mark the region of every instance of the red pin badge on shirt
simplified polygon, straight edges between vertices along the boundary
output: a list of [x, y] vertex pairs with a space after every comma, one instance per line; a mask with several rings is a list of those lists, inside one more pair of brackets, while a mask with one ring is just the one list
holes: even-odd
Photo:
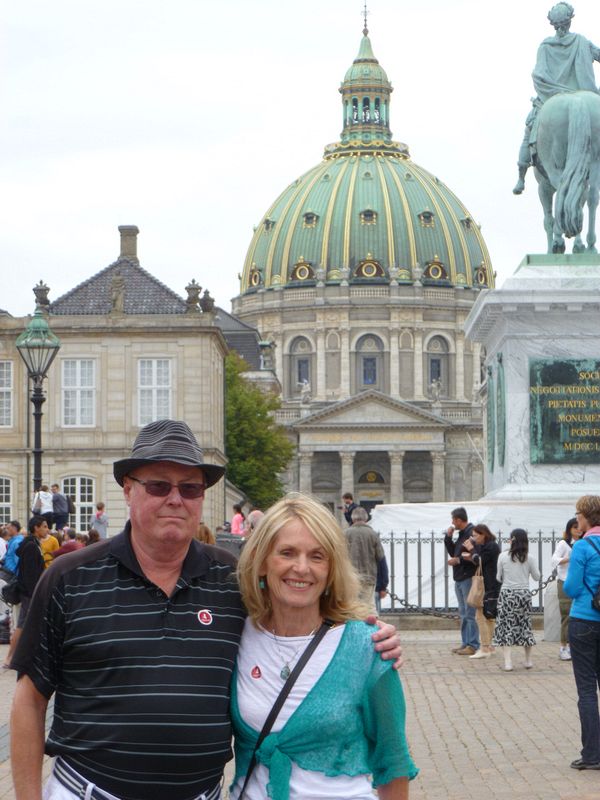
[[201, 624], [205, 625], [209, 625], [212, 623], [213, 619], [212, 613], [208, 609], [203, 609], [198, 612], [198, 619]]
[[255, 679], [259, 679], [263, 676], [262, 675], [260, 668], [257, 664], [251, 671], [251, 677]]

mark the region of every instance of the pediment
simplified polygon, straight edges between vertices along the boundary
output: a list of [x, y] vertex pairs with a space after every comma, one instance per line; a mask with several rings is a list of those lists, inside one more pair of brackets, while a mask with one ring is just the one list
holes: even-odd
[[298, 428], [345, 427], [385, 426], [426, 427], [448, 427], [450, 423], [446, 420], [405, 401], [397, 400], [375, 391], [368, 391], [314, 413], [298, 422], [294, 427]]

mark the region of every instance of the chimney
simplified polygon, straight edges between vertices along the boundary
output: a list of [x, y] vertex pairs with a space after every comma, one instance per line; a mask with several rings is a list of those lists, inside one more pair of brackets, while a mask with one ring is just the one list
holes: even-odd
[[135, 260], [137, 260], [137, 237], [139, 230], [137, 226], [133, 225], [123, 225], [118, 228], [121, 238], [121, 247], [120, 258], [125, 258]]

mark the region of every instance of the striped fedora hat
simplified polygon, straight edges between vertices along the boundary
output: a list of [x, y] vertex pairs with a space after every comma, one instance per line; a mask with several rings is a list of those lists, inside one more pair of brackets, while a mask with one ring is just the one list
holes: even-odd
[[114, 462], [113, 471], [115, 479], [122, 487], [124, 477], [137, 468], [152, 462], [166, 461], [201, 468], [204, 473], [207, 487], [212, 486], [225, 474], [225, 467], [204, 463], [203, 452], [189, 426], [184, 421], [168, 420], [160, 420], [150, 423], [141, 429], [134, 442], [130, 457]]

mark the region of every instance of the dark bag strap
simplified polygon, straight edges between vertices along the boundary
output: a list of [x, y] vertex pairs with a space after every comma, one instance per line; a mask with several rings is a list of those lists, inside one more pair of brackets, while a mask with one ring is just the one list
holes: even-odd
[[238, 800], [242, 800], [246, 788], [256, 764], [256, 754], [260, 746], [269, 733], [291, 689], [308, 661], [316, 648], [329, 629], [335, 624], [332, 620], [325, 619], [317, 632], [302, 654], [296, 665], [281, 690], [268, 716], [258, 737]]

